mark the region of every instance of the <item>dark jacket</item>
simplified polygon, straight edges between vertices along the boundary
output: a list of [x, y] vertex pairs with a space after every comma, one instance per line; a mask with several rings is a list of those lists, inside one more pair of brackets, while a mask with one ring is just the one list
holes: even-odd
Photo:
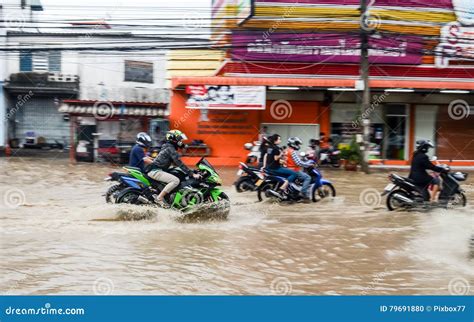
[[189, 169], [182, 161], [175, 147], [170, 143], [163, 144], [159, 153], [153, 161], [151, 169], [149, 171], [157, 169], [166, 170], [172, 165], [174, 165], [180, 168], [187, 173], [191, 174], [192, 170]]
[[437, 172], [441, 172], [445, 171], [443, 167], [436, 166], [432, 163], [430, 161], [428, 157], [425, 153], [421, 152], [415, 152], [411, 163], [411, 167], [409, 177], [411, 179], [415, 182], [416, 185], [421, 186], [426, 186], [430, 184], [433, 178], [426, 170], [431, 170]]

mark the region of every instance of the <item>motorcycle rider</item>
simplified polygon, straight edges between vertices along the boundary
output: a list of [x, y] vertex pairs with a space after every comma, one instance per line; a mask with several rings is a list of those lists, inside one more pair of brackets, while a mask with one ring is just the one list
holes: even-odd
[[434, 148], [434, 146], [430, 140], [420, 140], [416, 142], [417, 146], [416, 150], [413, 155], [409, 177], [409, 179], [413, 180], [415, 185], [423, 190], [425, 201], [430, 201], [430, 195], [428, 191], [428, 187], [432, 184], [439, 184], [439, 182], [434, 180], [433, 176], [432, 176], [426, 171], [429, 170], [436, 172], [444, 172], [448, 171], [445, 168], [437, 166], [430, 162], [429, 158], [427, 154], [430, 148]]
[[298, 152], [301, 148], [302, 142], [298, 137], [290, 137], [287, 142], [288, 148], [286, 149], [287, 163], [287, 167], [291, 170], [298, 171], [298, 177], [302, 179], [303, 181], [301, 192], [301, 196], [304, 203], [310, 203], [309, 193], [309, 189], [311, 181], [311, 176], [305, 172], [300, 168], [308, 168], [314, 165], [314, 161], [303, 161], [298, 154]]
[[287, 188], [290, 182], [294, 182], [294, 181], [298, 175], [298, 173], [294, 171], [287, 168], [283, 167], [284, 156], [283, 149], [278, 145], [282, 143], [281, 136], [277, 134], [274, 134], [268, 138], [269, 146], [268, 150], [264, 157], [262, 170], [265, 169], [272, 174], [284, 177], [286, 177], [286, 179], [279, 189], [281, 195], [284, 196], [287, 194]]
[[153, 160], [152, 158], [146, 155], [146, 150], [150, 148], [152, 144], [152, 139], [148, 134], [144, 132], [139, 132], [136, 137], [136, 143], [133, 147], [130, 153], [129, 164], [130, 166], [140, 168], [141, 171], [144, 172], [147, 165], [151, 164]]
[[180, 168], [188, 174], [197, 179], [199, 178], [199, 174], [193, 174], [191, 169], [188, 168], [182, 161], [177, 151], [180, 148], [186, 147], [183, 141], [187, 139], [186, 135], [182, 132], [178, 130], [171, 130], [166, 133], [165, 140], [158, 155], [150, 166], [148, 174], [154, 180], [166, 183], [166, 185], [157, 197], [155, 195], [155, 201], [157, 205], [163, 208], [169, 208], [169, 205], [164, 200], [165, 196], [178, 186], [180, 182], [179, 178], [167, 172], [166, 172], [172, 164]]

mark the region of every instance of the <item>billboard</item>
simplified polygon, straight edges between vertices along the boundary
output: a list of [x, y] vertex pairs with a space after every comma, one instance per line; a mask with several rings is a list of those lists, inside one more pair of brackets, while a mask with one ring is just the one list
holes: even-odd
[[218, 85], [190, 85], [186, 87], [186, 92], [189, 96], [186, 102], [186, 108], [195, 109], [212, 109], [235, 110], [265, 110], [266, 90], [266, 86], [240, 86]]
[[[360, 40], [358, 35], [319, 33], [288, 33], [276, 32], [271, 34], [259, 32], [235, 31], [232, 37], [232, 59], [237, 60], [272, 61], [287, 62], [301, 62], [358, 63], [360, 59]], [[421, 36], [397, 36], [383, 37], [373, 35], [369, 40], [369, 61], [373, 63], [418, 65], [422, 63], [422, 57], [423, 41]]]

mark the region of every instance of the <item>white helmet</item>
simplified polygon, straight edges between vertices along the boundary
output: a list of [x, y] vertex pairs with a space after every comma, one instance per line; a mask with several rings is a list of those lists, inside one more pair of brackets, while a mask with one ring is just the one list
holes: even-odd
[[151, 138], [148, 134], [144, 132], [140, 132], [139, 134], [138, 132], [136, 139], [136, 143], [141, 146], [146, 148], [150, 147], [152, 143], [152, 139]]
[[300, 138], [296, 137], [290, 137], [287, 142], [287, 145], [296, 150], [299, 150], [301, 148], [302, 142]]

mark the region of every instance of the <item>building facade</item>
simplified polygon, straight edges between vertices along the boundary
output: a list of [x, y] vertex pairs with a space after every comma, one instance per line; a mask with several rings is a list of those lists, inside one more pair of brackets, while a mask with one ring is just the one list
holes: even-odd
[[[4, 145], [9, 144], [12, 148], [45, 147], [71, 147], [71, 157], [78, 155], [87, 155], [87, 160], [101, 151], [107, 153], [118, 154], [121, 150], [128, 149], [133, 143], [137, 132], [150, 130], [151, 123], [156, 135], [162, 127], [166, 128], [167, 105], [169, 93], [166, 87], [166, 53], [158, 50], [142, 52], [117, 48], [106, 50], [94, 50], [94, 46], [104, 47], [119, 40], [132, 39], [137, 44], [141, 40], [130, 32], [115, 31], [104, 20], [84, 26], [79, 23], [72, 23], [68, 31], [51, 28], [32, 28], [33, 22], [29, 20], [23, 22], [22, 26], [2, 30], [7, 37], [2, 37], [2, 47], [7, 49], [2, 60], [1, 78], [4, 90], [0, 98], [0, 102], [4, 101], [1, 110], [3, 116], [2, 131]], [[21, 28], [27, 24], [30, 28]]]
[[[360, 39], [359, 0], [294, 1], [288, 0], [217, 1], [213, 1], [214, 40], [227, 46], [226, 61], [209, 77], [191, 77], [181, 76], [172, 78], [171, 124], [176, 124], [192, 138], [205, 141], [210, 147], [216, 163], [234, 165], [246, 155], [241, 145], [257, 138], [259, 130], [265, 125], [268, 132], [278, 132], [284, 139], [290, 136], [300, 136], [306, 144], [310, 138], [318, 138], [321, 132], [331, 136], [335, 143], [343, 147], [361, 132], [362, 113], [371, 119], [371, 163], [407, 164], [419, 138], [431, 139], [436, 145], [434, 153], [441, 159], [460, 165], [474, 165], [474, 37], [474, 19], [469, 1], [436, 0], [427, 4], [406, 0], [389, 1], [377, 0], [373, 2], [367, 23], [362, 26], [370, 30], [369, 45], [371, 104], [369, 110], [361, 111], [361, 85], [359, 79]], [[264, 88], [266, 102], [260, 108], [246, 104], [234, 106], [203, 103], [195, 105], [192, 90], [203, 86], [204, 90], [230, 86], [236, 98], [242, 96], [241, 92], [251, 87], [258, 91]], [[203, 110], [207, 117], [202, 117]]]

